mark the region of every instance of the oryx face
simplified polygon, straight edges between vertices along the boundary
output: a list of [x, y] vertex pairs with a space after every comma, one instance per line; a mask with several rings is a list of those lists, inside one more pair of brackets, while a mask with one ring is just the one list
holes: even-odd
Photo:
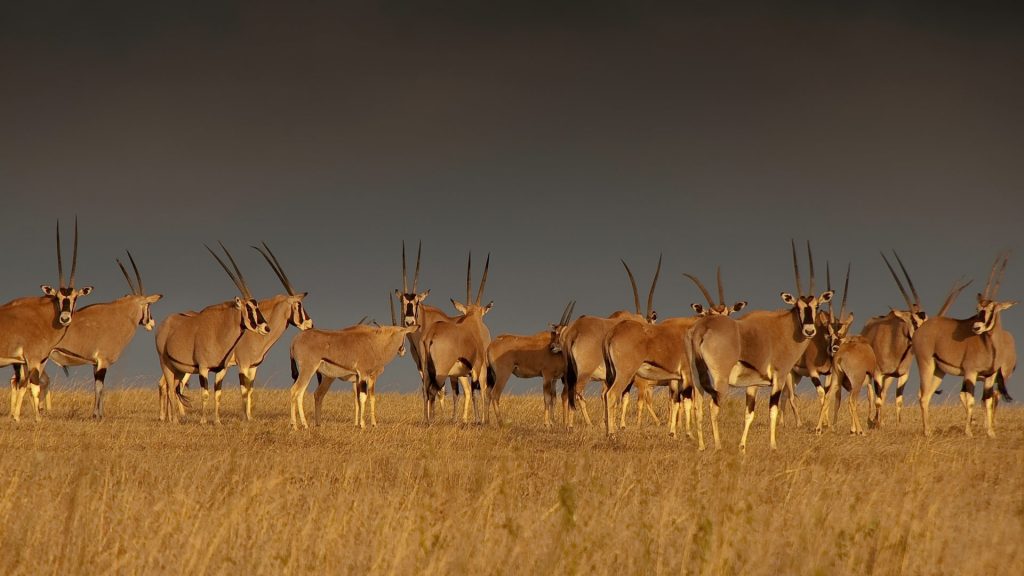
[[69, 287], [62, 287], [55, 289], [47, 285], [42, 285], [41, 288], [44, 294], [55, 299], [57, 310], [57, 320], [60, 325], [65, 327], [70, 325], [76, 304], [79, 297], [88, 295], [94, 289], [90, 286], [80, 289], [76, 289]]
[[313, 322], [304, 309], [302, 302], [307, 293], [304, 293], [290, 297], [290, 309], [288, 322], [303, 331], [313, 327]]
[[920, 307], [914, 304], [909, 311], [897, 310], [893, 309], [893, 314], [903, 322], [907, 330], [908, 337], [912, 339], [917, 329], [928, 319], [928, 315]]
[[782, 300], [787, 304], [793, 306], [793, 311], [796, 313], [800, 323], [802, 336], [806, 339], [812, 338], [816, 335], [817, 331], [815, 320], [817, 316], [817, 307], [821, 304], [827, 303], [832, 299], [834, 292], [829, 290], [817, 297], [813, 296], [805, 296], [795, 297], [790, 294], [785, 292], [781, 293]]
[[728, 316], [733, 313], [740, 311], [747, 306], [747, 301], [740, 301], [731, 306], [727, 306], [723, 304], [719, 304], [708, 307], [705, 307], [697, 302], [690, 305], [698, 317], [711, 316]]
[[549, 327], [549, 334], [550, 338], [549, 343], [549, 349], [552, 354], [561, 354], [562, 352], [561, 338], [566, 326], [559, 324], [551, 324]]
[[152, 331], [155, 323], [152, 317], [150, 308], [151, 304], [161, 299], [163, 295], [157, 294], [153, 295], [141, 297], [142, 311], [141, 316], [138, 324], [143, 327], [148, 331]]
[[409, 293], [404, 293], [396, 288], [395, 294], [400, 303], [402, 314], [402, 324], [407, 327], [414, 326], [417, 322], [421, 304], [429, 294], [430, 290], [420, 293], [413, 292]]
[[263, 335], [269, 334], [270, 329], [255, 299], [249, 298], [244, 300], [236, 296], [235, 301], [235, 307], [241, 311], [241, 320], [243, 329], [248, 330]]
[[828, 346], [828, 352], [830, 356], [834, 356], [839, 350], [842, 344], [848, 339], [849, 331], [853, 321], [853, 316], [851, 313], [844, 321], [834, 322], [829, 319], [825, 323], [827, 331], [826, 338]]
[[1015, 305], [1017, 302], [1000, 302], [988, 299], [979, 294], [978, 295], [977, 313], [972, 324], [972, 330], [974, 334], [980, 335], [991, 331], [995, 326], [998, 313]]

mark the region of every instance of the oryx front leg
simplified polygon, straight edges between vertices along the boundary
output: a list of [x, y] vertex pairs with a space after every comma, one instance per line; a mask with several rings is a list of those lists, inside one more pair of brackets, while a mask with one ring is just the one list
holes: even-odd
[[[290, 391], [289, 406], [291, 424], [292, 430], [297, 430], [300, 422], [303, 428], [308, 428], [308, 424], [304, 412], [304, 395], [314, 372], [307, 369], [304, 371], [300, 371], [297, 378], [291, 387]], [[298, 421], [296, 417], [298, 414]]]
[[777, 442], [776, 438], [780, 408], [779, 406], [785, 382], [784, 377], [780, 378], [777, 374], [773, 379], [770, 397], [769, 409], [770, 425], [770, 450], [777, 450]]
[[322, 421], [322, 406], [324, 398], [335, 378], [318, 374], [318, 385], [314, 393], [314, 419], [315, 425], [319, 427]]
[[973, 418], [973, 409], [975, 402], [974, 394], [975, 392], [975, 382], [977, 378], [977, 374], [973, 372], [965, 375], [960, 396], [966, 412], [965, 428], [965, 432], [968, 437], [973, 436], [972, 428]]
[[[94, 399], [94, 409], [92, 417], [95, 419], [103, 419], [103, 393], [105, 377], [107, 368], [99, 362], [94, 369], [94, 388], [95, 392]], [[49, 394], [46, 394], [48, 402]]]
[[256, 375], [256, 367], [249, 367], [245, 369], [239, 369], [239, 378], [240, 390], [243, 403], [244, 412], [246, 421], [252, 421], [252, 397], [255, 377]]
[[749, 430], [755, 416], [756, 398], [756, 394], [757, 388], [753, 386], [746, 387], [746, 408], [743, 431], [740, 443], [740, 450], [745, 451]]

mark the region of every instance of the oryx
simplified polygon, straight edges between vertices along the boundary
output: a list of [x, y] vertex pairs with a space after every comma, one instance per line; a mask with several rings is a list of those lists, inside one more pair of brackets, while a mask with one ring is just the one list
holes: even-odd
[[[770, 385], [770, 447], [775, 450], [779, 399], [787, 377], [817, 331], [817, 306], [831, 300], [834, 293], [830, 290], [815, 296], [813, 259], [808, 248], [811, 276], [808, 293], [803, 293], [796, 253], [795, 244], [791, 242], [797, 296], [782, 291], [781, 298], [791, 308], [774, 311], [753, 311], [738, 319], [720, 315], [706, 316], [697, 321], [687, 334], [691, 349], [691, 368], [695, 374], [690, 379], [711, 396], [711, 419], [716, 448], [721, 447], [717, 421], [721, 398], [729, 386], [746, 387], [746, 412], [740, 448], [745, 449], [749, 429], [754, 417], [757, 387]], [[699, 447], [704, 448], [701, 410], [697, 410]]]
[[339, 330], [307, 329], [293, 337], [290, 350], [293, 384], [290, 391], [289, 408], [292, 428], [308, 428], [304, 410], [304, 396], [310, 380], [315, 373], [318, 377], [319, 383], [314, 395], [315, 405], [315, 425], [320, 426], [323, 399], [336, 377], [353, 383], [355, 409], [355, 425], [365, 429], [366, 399], [370, 399], [370, 426], [377, 426], [375, 411], [375, 383], [387, 365], [398, 355], [404, 355], [404, 341], [406, 336], [415, 330], [416, 326], [397, 326], [393, 303], [389, 292], [392, 326], [372, 326], [360, 324]]
[[501, 334], [493, 340], [487, 350], [488, 366], [488, 381], [491, 388], [490, 393], [497, 421], [501, 425], [500, 402], [502, 392], [509, 378], [514, 375], [519, 378], [543, 377], [544, 411], [544, 427], [551, 427], [551, 413], [554, 407], [556, 390], [555, 385], [556, 380], [565, 377], [565, 360], [558, 345], [559, 332], [569, 323], [575, 302], [569, 302], [566, 307], [558, 323], [552, 324], [548, 330], [529, 335]]
[[908, 273], [897, 253], [893, 252], [913, 295], [913, 299], [908, 295], [899, 277], [883, 252], [881, 255], [907, 306], [906, 310], [891, 309], [888, 314], [871, 318], [867, 320], [860, 334], [866, 338], [872, 347], [883, 378], [883, 384], [879, 393], [870, 395], [875, 406], [869, 406], [869, 416], [874, 412], [872, 423], [876, 426], [880, 426], [885, 398], [894, 379], [896, 380], [895, 404], [897, 425], [901, 419], [904, 389], [909, 373], [912, 358], [911, 351], [912, 343], [916, 330], [929, 318], [921, 304], [920, 298]]
[[822, 400], [816, 432], [820, 434], [828, 419], [828, 400], [834, 397], [837, 411], [841, 400], [841, 390], [845, 389], [850, 392], [849, 402], [851, 419], [851, 434], [863, 434], [864, 430], [860, 423], [858, 406], [861, 387], [866, 382], [879, 393], [882, 386], [882, 378], [873, 349], [867, 339], [859, 335], [850, 336], [849, 331], [854, 319], [854, 315], [845, 313], [849, 286], [850, 266], [848, 265], [839, 315], [835, 316], [832, 302], [830, 302], [825, 324], [828, 347], [827, 351], [831, 358], [833, 376], [830, 379], [826, 398]]
[[[672, 404], [670, 419], [670, 435], [675, 435], [683, 392], [693, 390], [687, 381], [690, 377], [690, 358], [684, 342], [686, 333], [700, 317], [708, 315], [727, 315], [742, 310], [747, 302], [738, 302], [730, 306], [725, 304], [720, 268], [718, 272], [719, 304], [715, 303], [703, 284], [694, 276], [685, 274], [699, 288], [709, 304], [706, 309], [700, 304], [691, 304], [697, 316], [666, 319], [655, 325], [635, 320], [624, 320], [612, 328], [605, 340], [603, 350], [608, 386], [606, 396], [612, 398], [620, 397], [631, 382], [639, 378], [652, 382], [669, 381]], [[606, 427], [610, 432], [614, 431], [610, 409], [606, 404]], [[687, 433], [690, 436], [690, 408], [693, 402], [685, 402]]]
[[986, 410], [986, 430], [989, 437], [994, 436], [994, 414], [998, 397], [997, 391], [1008, 398], [1006, 383], [1015, 368], [1016, 357], [1013, 337], [1001, 326], [1001, 312], [1015, 305], [1015, 301], [996, 300], [1003, 275], [1007, 266], [1008, 256], [1001, 253], [994, 263], [983, 293], [977, 294], [977, 312], [972, 318], [960, 319], [933, 316], [916, 331], [913, 342], [913, 349], [920, 376], [920, 399], [925, 437], [930, 435], [929, 407], [932, 396], [940, 385], [944, 375], [949, 374], [964, 377], [960, 397], [966, 412], [965, 433], [972, 436], [971, 427], [975, 384], [979, 378], [986, 379], [983, 394]]
[[235, 347], [247, 331], [266, 336], [271, 330], [257, 302], [252, 296], [238, 267], [229, 251], [221, 244], [233, 267], [234, 273], [227, 266], [222, 259], [207, 246], [208, 250], [232, 280], [240, 293], [241, 298], [236, 296], [234, 300], [208, 306], [200, 311], [174, 314], [163, 320], [157, 329], [156, 338], [156, 348], [161, 367], [162, 375], [159, 387], [160, 397], [160, 420], [168, 419], [177, 422], [179, 413], [185, 412], [181, 402], [188, 403], [181, 391], [183, 377], [187, 374], [198, 374], [201, 384], [205, 387], [209, 371], [223, 370], [231, 357]]
[[[133, 337], [137, 326], [142, 326], [148, 331], [152, 331], [154, 324], [150, 309], [150, 305], [162, 299], [162, 294], [146, 295], [139, 270], [130, 252], [126, 251], [134, 272], [137, 284], [132, 281], [121, 259], [116, 260], [132, 293], [111, 302], [93, 304], [82, 308], [75, 314], [75, 322], [69, 326], [65, 335], [49, 355], [50, 360], [60, 367], [93, 365], [95, 395], [92, 418], [102, 418], [104, 414], [103, 390], [107, 369], [116, 362]], [[48, 390], [49, 379], [44, 370], [42, 377], [43, 388], [47, 409], [51, 406]]]
[[[394, 293], [399, 302], [403, 326], [415, 326], [415, 330], [408, 335], [409, 350], [421, 380], [423, 379], [422, 345], [423, 337], [427, 329], [437, 322], [457, 320], [460, 316], [450, 316], [439, 308], [423, 303], [430, 293], [430, 289], [418, 293], [418, 281], [420, 270], [422, 247], [422, 241], [418, 245], [415, 271], [411, 291], [408, 284], [405, 244], [403, 240], [402, 247], [402, 264], [403, 284], [401, 290], [395, 289]], [[452, 379], [453, 397], [458, 394], [457, 381]], [[453, 421], [456, 420], [457, 402], [453, 402]], [[443, 387], [440, 391], [442, 404], [444, 400]]]
[[[280, 294], [271, 298], [258, 300], [258, 305], [270, 328], [270, 332], [266, 335], [248, 331], [244, 332], [235, 347], [223, 370], [217, 370], [214, 376], [214, 423], [220, 424], [220, 400], [222, 383], [227, 373], [227, 368], [237, 365], [241, 392], [246, 420], [252, 421], [252, 396], [257, 370], [274, 344], [283, 336], [289, 325], [294, 326], [303, 331], [313, 327], [313, 322], [306, 312], [302, 302], [308, 293], [300, 293], [296, 292], [278, 260], [264, 241], [262, 247], [253, 246], [265, 259], [288, 294]], [[206, 406], [209, 393], [206, 382], [202, 382], [202, 423], [206, 423]]]
[[584, 397], [585, 388], [589, 382], [596, 380], [603, 381], [602, 398], [608, 386], [604, 357], [604, 341], [615, 326], [624, 321], [631, 320], [653, 324], [656, 320], [656, 313], [653, 309], [653, 297], [661, 267], [661, 257], [648, 294], [646, 314], [641, 311], [639, 294], [634, 276], [626, 263], [622, 261], [630, 282], [634, 298], [634, 312], [622, 310], [615, 312], [607, 318], [583, 315], [567, 326], [561, 333], [559, 346], [566, 359], [566, 390], [562, 395], [563, 412], [568, 414], [567, 426], [573, 428], [577, 400], [582, 403], [584, 416], [589, 426], [591, 422]]
[[40, 286], [44, 296], [19, 298], [0, 306], [0, 367], [15, 365], [15, 375], [11, 384], [11, 416], [16, 421], [20, 420], [21, 407], [26, 390], [30, 391], [36, 421], [40, 419], [39, 410], [40, 376], [45, 362], [52, 351], [62, 339], [71, 323], [78, 298], [89, 294], [93, 289], [90, 285], [79, 289], [75, 288], [78, 246], [78, 228], [76, 217], [72, 266], [69, 278], [65, 284], [62, 260], [59, 221], [57, 225], [57, 257], [59, 284], [57, 288], [46, 285]]
[[454, 321], [436, 322], [425, 331], [421, 343], [425, 421], [429, 423], [433, 417], [433, 406], [438, 392], [443, 386], [445, 380], [454, 377], [458, 379], [466, 395], [462, 420], [468, 423], [473, 383], [479, 381], [484, 404], [484, 424], [489, 420], [489, 396], [487, 380], [487, 349], [491, 340], [489, 331], [483, 321], [483, 317], [493, 308], [493, 301], [483, 306], [481, 302], [488, 276], [490, 255], [488, 255], [475, 300], [471, 294], [471, 254], [468, 261], [467, 274], [467, 293], [466, 304], [451, 300], [454, 307], [463, 315]]

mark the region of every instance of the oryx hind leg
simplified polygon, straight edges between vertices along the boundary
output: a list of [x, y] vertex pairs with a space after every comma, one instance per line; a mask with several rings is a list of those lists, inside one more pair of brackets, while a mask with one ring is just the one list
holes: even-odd
[[208, 371], [201, 368], [197, 374], [200, 382], [201, 392], [201, 415], [200, 424], [207, 424], [207, 405], [210, 394], [209, 390]]
[[739, 447], [741, 451], [745, 451], [749, 430], [755, 416], [756, 398], [757, 387], [750, 386], [745, 389], [746, 408], [744, 420], [744, 425]]
[[[969, 437], [973, 436], [972, 428], [973, 420], [973, 410], [975, 402], [975, 382], [977, 378], [977, 373], [969, 373], [964, 376], [960, 395], [961, 401], [965, 409], [965, 434]], [[989, 385], [986, 382], [986, 387]]]
[[222, 389], [222, 384], [227, 374], [227, 370], [225, 367], [224, 369], [214, 374], [214, 417], [213, 421], [215, 425], [221, 425], [220, 412]]
[[776, 438], [780, 408], [781, 396], [786, 385], [785, 376], [774, 375], [769, 401], [770, 437], [770, 450], [777, 450], [777, 442]]
[[[931, 430], [929, 416], [929, 408], [932, 397], [941, 384], [944, 373], [936, 364], [935, 359], [930, 357], [923, 360], [918, 357], [918, 365], [921, 383], [919, 391], [923, 430], [926, 437], [931, 436]], [[899, 396], [899, 389], [897, 393]]]
[[377, 426], [377, 422], [375, 412], [375, 379], [368, 379], [366, 384], [370, 410], [370, 424], [373, 428]]
[[322, 420], [322, 406], [324, 398], [335, 379], [336, 378], [324, 375], [317, 373], [318, 385], [314, 393], [314, 418], [315, 426], [321, 426]]
[[901, 424], [901, 414], [903, 407], [904, 388], [909, 378], [909, 373], [898, 375], [896, 386], [894, 405], [895, 405], [896, 421], [897, 427]]
[[[94, 409], [92, 417], [95, 419], [102, 419], [104, 415], [103, 410], [104, 390], [105, 378], [107, 372], [107, 368], [103, 363], [98, 363], [94, 368], [94, 388], [95, 392], [94, 401]], [[44, 390], [49, 387], [47, 385]], [[48, 375], [46, 380], [49, 380]]]
[[994, 428], [995, 422], [995, 412], [998, 400], [998, 392], [996, 386], [1000, 384], [999, 380], [1003, 378], [1000, 372], [995, 375], [986, 379], [983, 390], [983, 399], [986, 411], [986, 434], [991, 438], [995, 438], [995, 432]]
[[240, 390], [242, 398], [245, 417], [246, 421], [252, 421], [252, 407], [253, 401], [252, 397], [257, 368], [254, 366], [245, 368], [239, 367], [239, 378]]
[[290, 388], [289, 407], [291, 426], [293, 430], [297, 430], [300, 423], [303, 428], [308, 428], [308, 424], [304, 412], [304, 396], [310, 380], [316, 371], [309, 368], [304, 368], [299, 371], [300, 372]]

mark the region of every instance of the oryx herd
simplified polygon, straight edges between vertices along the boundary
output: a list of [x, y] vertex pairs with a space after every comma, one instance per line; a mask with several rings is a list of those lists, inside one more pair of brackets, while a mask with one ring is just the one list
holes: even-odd
[[[302, 304], [306, 293], [296, 291], [267, 243], [255, 247], [280, 281], [286, 293], [257, 301], [232, 254], [220, 243], [223, 256], [206, 247], [239, 290], [235, 298], [200, 309], [168, 315], [157, 327], [155, 344], [162, 375], [159, 384], [159, 420], [178, 421], [191, 404], [184, 392], [190, 375], [198, 375], [202, 399], [201, 420], [206, 423], [210, 373], [214, 380], [213, 422], [220, 423], [221, 385], [229, 367], [237, 366], [245, 419], [251, 421], [253, 388], [257, 369], [291, 324], [300, 330], [290, 344], [292, 383], [289, 402], [291, 427], [308, 427], [303, 403], [310, 380], [316, 375], [315, 422], [321, 424], [322, 402], [332, 382], [340, 378], [353, 384], [355, 425], [365, 427], [369, 400], [369, 422], [376, 426], [375, 385], [386, 366], [408, 349], [420, 375], [424, 422], [434, 422], [436, 403], [444, 405], [446, 381], [452, 386], [452, 420], [488, 422], [491, 413], [502, 424], [501, 395], [510, 377], [543, 378], [544, 426], [552, 426], [557, 380], [562, 380], [561, 422], [572, 429], [577, 408], [590, 424], [584, 392], [588, 382], [601, 381], [604, 425], [609, 436], [624, 426], [629, 390], [637, 388], [639, 425], [645, 410], [658, 421], [651, 404], [653, 387], [668, 386], [670, 402], [669, 433], [675, 436], [682, 421], [687, 435], [705, 448], [703, 421], [706, 396], [715, 448], [720, 448], [719, 414], [723, 394], [736, 387], [745, 389], [746, 405], [740, 447], [746, 446], [760, 388], [769, 390], [769, 446], [776, 449], [784, 393], [796, 421], [801, 422], [792, 397], [802, 376], [812, 379], [820, 404], [816, 430], [835, 425], [843, 389], [849, 392], [850, 433], [864, 434], [858, 403], [861, 387], [868, 387], [868, 424], [881, 427], [887, 391], [895, 380], [895, 420], [899, 422], [912, 359], [917, 362], [924, 435], [930, 435], [929, 404], [946, 374], [962, 377], [960, 398], [965, 410], [965, 432], [971, 436], [975, 386], [982, 380], [987, 434], [994, 435], [994, 413], [1016, 364], [1014, 337], [1001, 326], [1001, 313], [1016, 303], [997, 298], [1009, 257], [1000, 253], [991, 269], [973, 317], [952, 319], [944, 314], [970, 282], [955, 282], [938, 313], [929, 318], [903, 261], [893, 252], [903, 279], [883, 253], [883, 259], [907, 306], [868, 320], [859, 335], [850, 333], [854, 315], [846, 309], [851, 267], [847, 266], [841, 302], [836, 313], [830, 271], [826, 265], [826, 289], [817, 292], [813, 254], [807, 242], [808, 283], [804, 286], [795, 242], [790, 242], [796, 292], [782, 292], [783, 309], [746, 311], [746, 301], [727, 304], [720, 268], [717, 272], [717, 299], [697, 276], [686, 273], [708, 304], [692, 304], [694, 316], [658, 320], [652, 304], [662, 266], [660, 257], [643, 311], [633, 271], [622, 261], [632, 288], [634, 308], [605, 316], [574, 316], [575, 302], [567, 303], [558, 322], [533, 335], [504, 334], [492, 339], [484, 319], [494, 302], [482, 303], [491, 259], [488, 254], [475, 295], [472, 280], [472, 257], [468, 260], [465, 301], [452, 300], [454, 316], [426, 303], [431, 290], [419, 291], [422, 245], [410, 288], [402, 242], [402, 288], [388, 294], [391, 326], [360, 324], [337, 330], [316, 329]], [[79, 228], [76, 220], [70, 276], [65, 282], [59, 223], [57, 229], [58, 288], [42, 285], [43, 296], [20, 298], [0, 306], [0, 366], [13, 366], [10, 416], [19, 421], [25, 392], [29, 392], [36, 419], [49, 407], [47, 361], [63, 367], [92, 364], [95, 378], [94, 418], [104, 417], [103, 387], [107, 369], [116, 362], [139, 326], [154, 329], [150, 306], [163, 296], [146, 293], [136, 260], [128, 253], [135, 280], [120, 259], [116, 260], [132, 293], [117, 300], [76, 308], [77, 300], [93, 291], [91, 287], [75, 288]], [[464, 398], [459, 417], [457, 396]]]

